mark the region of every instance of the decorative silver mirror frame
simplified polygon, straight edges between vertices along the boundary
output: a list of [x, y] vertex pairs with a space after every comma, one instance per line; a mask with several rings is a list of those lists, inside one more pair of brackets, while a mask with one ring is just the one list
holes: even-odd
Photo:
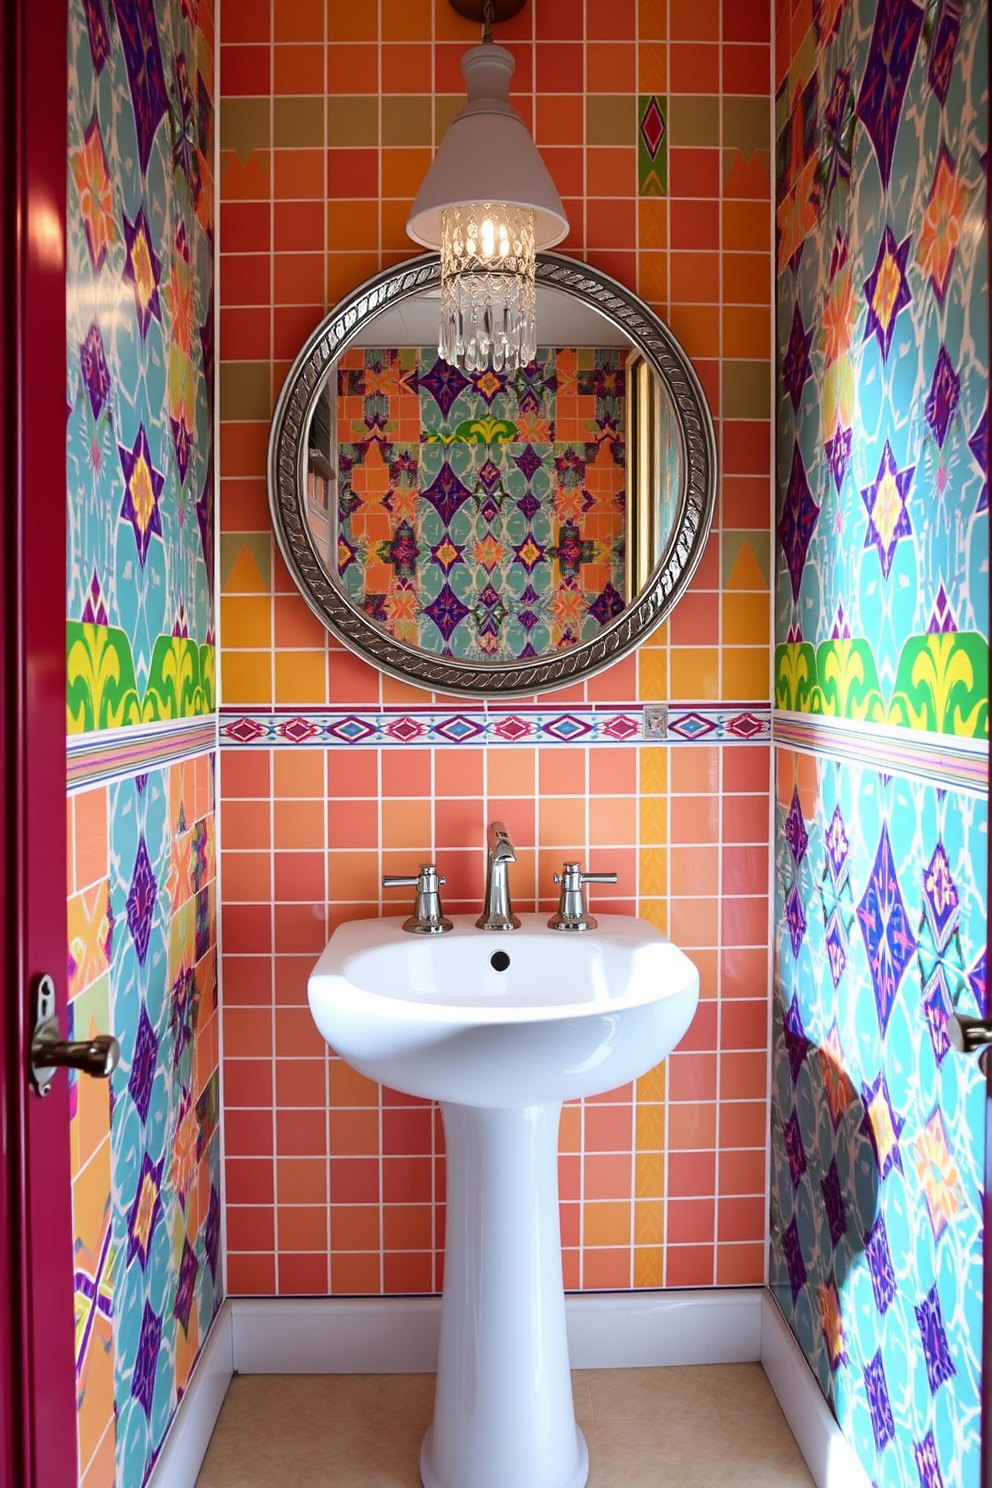
[[320, 558], [305, 517], [305, 469], [309, 424], [328, 369], [368, 321], [390, 306], [440, 284], [440, 257], [434, 254], [412, 259], [369, 280], [332, 310], [304, 345], [288, 374], [273, 415], [268, 450], [268, 489], [273, 526], [282, 555], [304, 599], [323, 624], [357, 655], [388, 674], [436, 692], [513, 698], [560, 688], [606, 668], [640, 643], [665, 619], [688, 586], [705, 547], [716, 502], [717, 458], [713, 425], [703, 391], [687, 355], [661, 320], [622, 284], [580, 262], [551, 253], [537, 255], [537, 280], [590, 305], [629, 337], [668, 390], [681, 425], [684, 461], [682, 489], [672, 533], [644, 591], [593, 638], [543, 658], [482, 667], [476, 662], [440, 657], [394, 639], [348, 599], [330, 578]]

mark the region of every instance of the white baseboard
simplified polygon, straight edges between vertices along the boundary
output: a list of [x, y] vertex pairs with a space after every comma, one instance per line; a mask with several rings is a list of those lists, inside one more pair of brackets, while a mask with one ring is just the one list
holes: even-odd
[[[584, 1369], [751, 1362], [761, 1362], [818, 1488], [870, 1488], [869, 1480], [831, 1413], [781, 1313], [765, 1288], [731, 1288], [714, 1290], [572, 1294], [565, 1299], [570, 1355], [573, 1367]], [[433, 1296], [345, 1299], [230, 1299], [223, 1304], [146, 1488], [193, 1488], [232, 1373], [420, 1373], [436, 1369], [441, 1300]]]
[[145, 1488], [193, 1488], [234, 1370], [231, 1302], [223, 1302], [211, 1327], [207, 1342], [197, 1362]]
[[841, 1431], [798, 1344], [770, 1293], [766, 1291], [762, 1297], [760, 1360], [813, 1478], [818, 1488], [871, 1488], [870, 1480], [859, 1459]]

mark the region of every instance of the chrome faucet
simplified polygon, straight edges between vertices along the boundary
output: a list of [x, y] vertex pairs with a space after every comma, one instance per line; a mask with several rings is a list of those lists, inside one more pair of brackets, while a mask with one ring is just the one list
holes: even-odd
[[476, 922], [477, 928], [496, 931], [507, 931], [519, 928], [521, 922], [513, 912], [510, 903], [507, 872], [508, 864], [516, 861], [514, 849], [506, 828], [502, 822], [496, 821], [489, 824], [487, 836], [487, 877], [483, 913]]

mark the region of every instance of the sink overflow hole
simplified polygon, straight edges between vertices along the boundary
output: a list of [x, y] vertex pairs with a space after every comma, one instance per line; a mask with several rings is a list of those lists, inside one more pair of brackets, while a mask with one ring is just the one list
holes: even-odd
[[490, 959], [490, 963], [494, 970], [501, 972], [506, 970], [510, 964], [510, 957], [505, 951], [495, 951]]

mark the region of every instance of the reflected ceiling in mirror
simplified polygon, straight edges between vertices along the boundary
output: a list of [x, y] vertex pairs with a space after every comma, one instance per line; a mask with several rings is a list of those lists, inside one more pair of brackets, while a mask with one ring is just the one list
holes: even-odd
[[370, 281], [328, 316], [297, 358], [277, 405], [270, 441], [270, 502], [280, 547], [305, 598], [326, 625], [357, 653], [393, 674], [437, 691], [519, 696], [564, 685], [614, 662], [664, 618], [691, 577], [711, 521], [715, 487], [715, 451], [709, 413], [690, 364], [663, 324], [621, 286], [574, 261], [543, 254], [539, 261], [539, 356], [518, 374], [465, 373], [441, 360], [435, 348], [439, 274], [436, 256], [415, 261]]

